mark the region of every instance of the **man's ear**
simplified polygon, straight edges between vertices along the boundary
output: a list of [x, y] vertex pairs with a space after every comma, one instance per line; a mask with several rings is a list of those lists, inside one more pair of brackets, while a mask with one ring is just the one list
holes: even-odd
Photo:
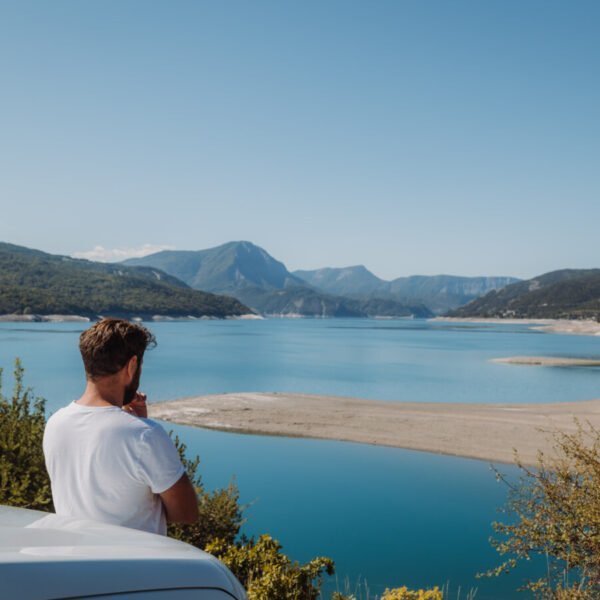
[[137, 369], [138, 363], [138, 357], [135, 355], [131, 357], [126, 366], [126, 372], [129, 379], [133, 379], [135, 375]]

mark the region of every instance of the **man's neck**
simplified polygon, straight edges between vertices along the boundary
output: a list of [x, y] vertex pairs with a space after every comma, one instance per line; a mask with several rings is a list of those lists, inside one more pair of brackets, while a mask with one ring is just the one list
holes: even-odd
[[75, 403], [86, 406], [107, 406], [111, 405], [122, 408], [123, 404], [123, 390], [112, 385], [103, 385], [92, 381], [88, 381], [84, 393]]

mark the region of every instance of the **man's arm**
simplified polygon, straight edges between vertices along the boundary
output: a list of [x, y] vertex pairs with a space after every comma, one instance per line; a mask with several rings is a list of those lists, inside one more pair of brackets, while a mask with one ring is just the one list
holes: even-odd
[[172, 486], [163, 492], [159, 494], [165, 509], [167, 521], [171, 523], [193, 524], [199, 519], [198, 503], [198, 499], [194, 488], [185, 472], [178, 481]]
[[[198, 505], [198, 499], [195, 490], [186, 473], [184, 473], [173, 485], [159, 494], [165, 510], [167, 521], [170, 523], [192, 524], [197, 522], [199, 516]], [[138, 392], [133, 401], [129, 404], [124, 406], [123, 409], [138, 417], [147, 418], [147, 398], [145, 394]], [[176, 451], [171, 440], [165, 440], [170, 451], [174, 454], [173, 461], [179, 463]], [[171, 453], [162, 451], [162, 456], [166, 456]]]

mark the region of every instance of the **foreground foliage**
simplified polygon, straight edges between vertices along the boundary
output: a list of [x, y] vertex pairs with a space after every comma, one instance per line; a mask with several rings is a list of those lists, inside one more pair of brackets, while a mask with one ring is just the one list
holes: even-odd
[[[373, 600], [412, 600], [442, 600], [451, 598], [449, 582], [441, 590], [438, 586], [428, 589], [414, 589], [412, 590], [405, 586], [398, 588], [386, 589], [381, 597], [377, 596]], [[361, 593], [346, 593], [336, 592], [332, 595], [331, 600], [369, 600], [370, 596], [367, 588], [366, 597]], [[476, 596], [477, 590], [471, 589], [464, 595], [464, 600], [474, 600]], [[461, 599], [461, 592], [459, 588], [456, 596], [457, 600]]]
[[229, 545], [220, 540], [216, 540], [207, 546], [206, 550], [224, 562], [236, 576], [247, 590], [249, 600], [316, 600], [319, 596], [321, 581], [324, 574], [334, 575], [334, 563], [330, 558], [318, 557], [303, 565], [293, 562], [281, 552], [282, 546], [268, 535], [262, 535], [256, 541], [252, 540], [242, 543]]
[[510, 484], [503, 476], [499, 475], [510, 487], [510, 498], [506, 510], [512, 517], [508, 523], [497, 522], [492, 525], [501, 538], [491, 541], [499, 553], [508, 557], [500, 566], [485, 574], [494, 576], [511, 570], [521, 561], [525, 561], [537, 555], [546, 558], [545, 574], [537, 580], [528, 582], [526, 586], [536, 597], [546, 599], [585, 599], [600, 598], [600, 432], [591, 426], [584, 428], [580, 424], [575, 434], [556, 434], [555, 439], [556, 457], [548, 458], [540, 452], [536, 469], [531, 469], [516, 461], [523, 474], [518, 484]]
[[422, 589], [416, 590], [410, 590], [404, 586], [404, 587], [387, 590], [383, 593], [382, 600], [443, 600], [443, 593], [437, 586], [432, 589], [426, 590]]
[[12, 397], [8, 398], [2, 393], [2, 369], [0, 369], [0, 504], [5, 504], [32, 509], [53, 511], [49, 477], [45, 468], [42, 446], [42, 441], [45, 424], [45, 401], [40, 398], [32, 398], [32, 391], [23, 385], [23, 369], [18, 358], [15, 363], [14, 376], [14, 388]]

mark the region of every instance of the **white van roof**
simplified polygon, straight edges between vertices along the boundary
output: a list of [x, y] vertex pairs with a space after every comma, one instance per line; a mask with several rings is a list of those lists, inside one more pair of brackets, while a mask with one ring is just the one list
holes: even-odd
[[74, 597], [151, 590], [202, 588], [218, 589], [240, 600], [246, 597], [240, 584], [227, 568], [214, 557], [190, 545], [162, 536], [123, 527], [14, 507], [0, 506], [0, 579], [3, 597], [37, 599]]

